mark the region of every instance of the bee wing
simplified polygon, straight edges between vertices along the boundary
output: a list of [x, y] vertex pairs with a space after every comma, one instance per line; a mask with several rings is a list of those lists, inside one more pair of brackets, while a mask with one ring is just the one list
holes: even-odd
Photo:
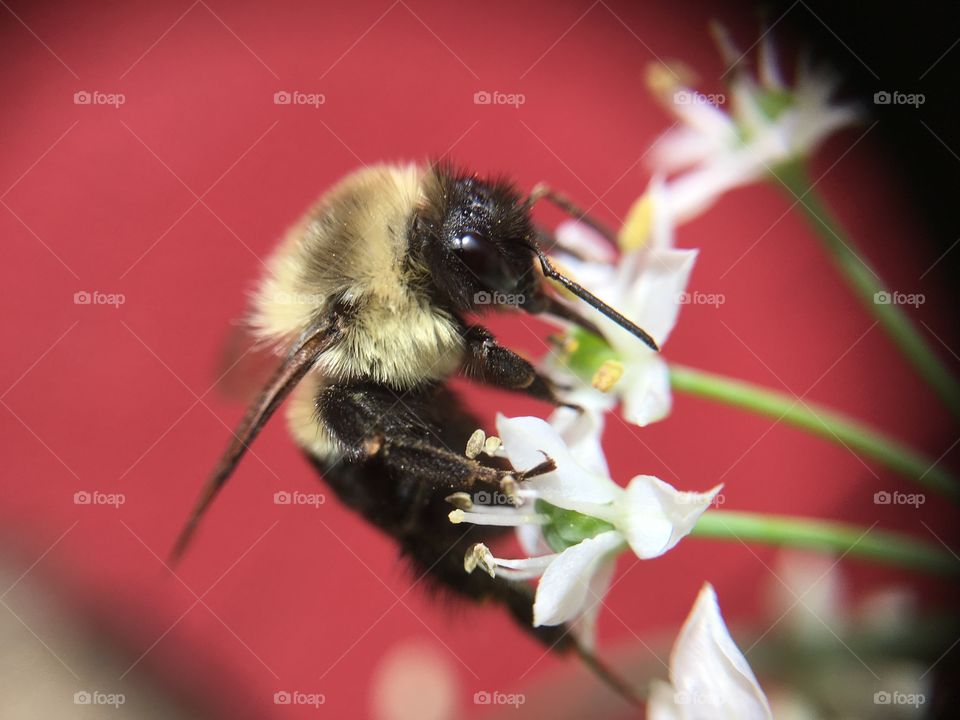
[[245, 321], [237, 321], [231, 325], [218, 360], [218, 377], [214, 386], [217, 392], [227, 399], [247, 403], [252, 401], [282, 361], [282, 355], [273, 343], [255, 337], [250, 326]]
[[172, 554], [172, 560], [177, 561], [186, 548], [202, 516], [231, 475], [248, 448], [277, 408], [312, 367], [322, 353], [328, 349], [342, 336], [345, 313], [341, 311], [332, 311], [321, 318], [298, 338], [251, 405], [232, 437], [231, 441], [201, 492], [188, 519], [176, 541]]

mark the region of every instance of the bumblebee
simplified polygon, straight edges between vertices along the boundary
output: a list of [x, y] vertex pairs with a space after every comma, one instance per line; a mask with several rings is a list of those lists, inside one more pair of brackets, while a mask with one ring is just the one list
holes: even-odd
[[575, 651], [610, 684], [629, 697], [630, 689], [576, 642], [568, 627], [532, 627], [532, 593], [525, 584], [464, 570], [464, 555], [477, 542], [489, 542], [493, 528], [450, 524], [448, 498], [455, 493], [498, 492], [555, 467], [550, 458], [523, 473], [496, 459], [468, 458], [463, 449], [479, 424], [446, 383], [455, 374], [558, 404], [554, 386], [531, 363], [503, 345], [484, 327], [464, 318], [491, 310], [490, 299], [510, 297], [516, 309], [531, 314], [547, 313], [591, 329], [595, 326], [545, 282], [549, 278], [656, 349], [651, 336], [560, 272], [551, 263], [544, 250], [555, 241], [531, 221], [532, 205], [544, 198], [588, 222], [594, 222], [563, 196], [541, 185], [525, 198], [505, 179], [486, 180], [441, 163], [423, 165], [366, 167], [349, 175], [325, 194], [291, 230], [267, 263], [268, 270], [255, 294], [250, 321], [255, 336], [278, 349], [283, 361], [250, 408], [201, 495], [174, 548], [175, 557], [182, 553], [200, 518], [272, 413], [289, 396], [287, 419], [294, 440], [340, 500], [394, 539], [417, 573], [457, 596], [501, 603], [524, 629], [557, 651]]

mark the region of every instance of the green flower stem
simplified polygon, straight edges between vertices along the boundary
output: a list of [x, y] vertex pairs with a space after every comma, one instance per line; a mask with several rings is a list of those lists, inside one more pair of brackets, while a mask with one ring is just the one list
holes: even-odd
[[798, 207], [804, 214], [846, 281], [871, 313], [879, 322], [900, 350], [919, 373], [938, 393], [941, 400], [955, 416], [960, 417], [960, 384], [939, 358], [925, 338], [898, 304], [875, 302], [878, 293], [889, 293], [876, 272], [867, 262], [815, 191], [803, 164], [796, 162], [778, 167], [774, 174], [791, 194], [790, 200], [799, 199]]
[[904, 535], [847, 524], [802, 518], [729, 511], [711, 510], [701, 516], [690, 535], [705, 538], [724, 539], [805, 548], [941, 574], [955, 574], [960, 572], [960, 560], [948, 552], [932, 545]]
[[670, 364], [671, 384], [676, 390], [714, 400], [770, 417], [842, 445], [862, 456], [876, 461], [920, 485], [956, 500], [960, 500], [960, 483], [933, 459], [918, 452], [860, 422], [839, 413], [805, 401], [801, 403], [789, 395], [764, 388], [753, 384], [681, 365]]

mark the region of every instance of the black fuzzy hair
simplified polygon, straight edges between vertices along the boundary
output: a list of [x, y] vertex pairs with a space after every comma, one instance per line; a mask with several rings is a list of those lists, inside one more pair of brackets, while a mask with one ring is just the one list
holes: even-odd
[[[538, 277], [533, 271], [534, 254], [532, 247], [533, 230], [526, 202], [510, 180], [503, 176], [486, 179], [478, 177], [475, 173], [463, 171], [444, 161], [436, 161], [430, 164], [430, 174], [424, 188], [425, 198], [415, 218], [411, 248], [426, 270], [430, 282], [442, 297], [459, 310], [474, 309], [474, 297], [481, 292], [501, 291], [531, 296], [535, 295]], [[463, 233], [471, 230], [480, 232], [494, 244], [502, 262], [515, 282], [508, 287], [487, 287], [459, 259], [453, 249], [453, 241]]]

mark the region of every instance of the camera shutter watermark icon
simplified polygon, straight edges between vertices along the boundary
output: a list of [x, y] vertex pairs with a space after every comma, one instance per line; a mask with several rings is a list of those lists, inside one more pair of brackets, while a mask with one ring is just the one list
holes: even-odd
[[883, 490], [874, 493], [874, 504], [879, 505], [895, 505], [900, 506], [909, 505], [918, 508], [925, 503], [925, 494], [921, 493], [907, 493], [899, 491], [887, 491]]
[[522, 93], [510, 93], [498, 91], [493, 91], [479, 90], [473, 94], [473, 103], [476, 105], [500, 105], [511, 106], [517, 109], [526, 102], [526, 96]]
[[110, 293], [99, 291], [90, 291], [82, 290], [76, 291], [73, 295], [73, 303], [76, 305], [99, 305], [111, 306], [117, 309], [127, 301], [123, 293]]
[[925, 295], [921, 293], [906, 293], [898, 291], [879, 291], [875, 293], [873, 298], [874, 304], [881, 305], [909, 305], [917, 308], [925, 303]]
[[521, 693], [506, 693], [498, 691], [477, 691], [472, 698], [475, 705], [511, 705], [518, 708], [525, 703], [526, 699], [525, 695]]
[[722, 93], [707, 94], [685, 89], [675, 91], [672, 97], [673, 103], [677, 105], [706, 105], [719, 106], [726, 103], [726, 95]]
[[73, 693], [73, 703], [77, 705], [108, 705], [116, 708], [126, 703], [126, 699], [124, 693], [108, 693], [97, 690], [90, 691], [84, 690]]
[[297, 491], [278, 491], [273, 494], [273, 503], [276, 505], [299, 506], [304, 506], [318, 508], [325, 503], [325, 495], [321, 493], [308, 493]]
[[317, 307], [324, 303], [327, 296], [319, 293], [292, 293], [284, 291], [279, 291], [271, 295], [270, 299], [274, 302], [281, 305], [305, 305], [311, 307]]
[[704, 305], [718, 308], [726, 302], [726, 298], [724, 294], [720, 293], [707, 293], [698, 291], [691, 292], [683, 292], [678, 294], [677, 299], [678, 304], [683, 305]]
[[286, 705], [309, 706], [316, 708], [326, 703], [325, 695], [321, 693], [306, 692], [300, 691], [276, 691], [273, 696], [273, 701], [275, 705]]
[[925, 694], [921, 693], [910, 693], [899, 691], [878, 691], [873, 695], [874, 704], [879, 705], [887, 705], [910, 706], [918, 708], [926, 702]]
[[326, 103], [326, 96], [322, 93], [303, 92], [298, 90], [289, 91], [281, 90], [275, 92], [273, 96], [273, 103], [276, 105], [288, 105], [313, 107], [315, 110]]
[[81, 90], [74, 93], [73, 98], [74, 105], [104, 105], [118, 108], [126, 102], [126, 96], [122, 93], [109, 93], [98, 91], [89, 91]]
[[73, 498], [74, 505], [112, 506], [117, 509], [127, 501], [124, 493], [108, 493], [96, 490], [92, 491], [81, 490], [74, 493]]
[[875, 105], [906, 105], [918, 108], [925, 103], [926, 99], [924, 93], [906, 93], [894, 90], [894, 91], [881, 90], [874, 94], [873, 101]]
[[521, 293], [505, 293], [497, 291], [492, 292], [484, 291], [479, 291], [474, 294], [474, 305], [492, 305], [516, 307], [520, 307], [524, 305], [526, 301], [526, 296]]
[[720, 707], [721, 703], [718, 695], [710, 692], [696, 691], [677, 691], [674, 695], [674, 701], [677, 706], [695, 706]]
[[515, 496], [503, 491], [495, 491], [481, 490], [473, 494], [471, 501], [476, 505], [489, 506], [515, 506], [518, 502]]

